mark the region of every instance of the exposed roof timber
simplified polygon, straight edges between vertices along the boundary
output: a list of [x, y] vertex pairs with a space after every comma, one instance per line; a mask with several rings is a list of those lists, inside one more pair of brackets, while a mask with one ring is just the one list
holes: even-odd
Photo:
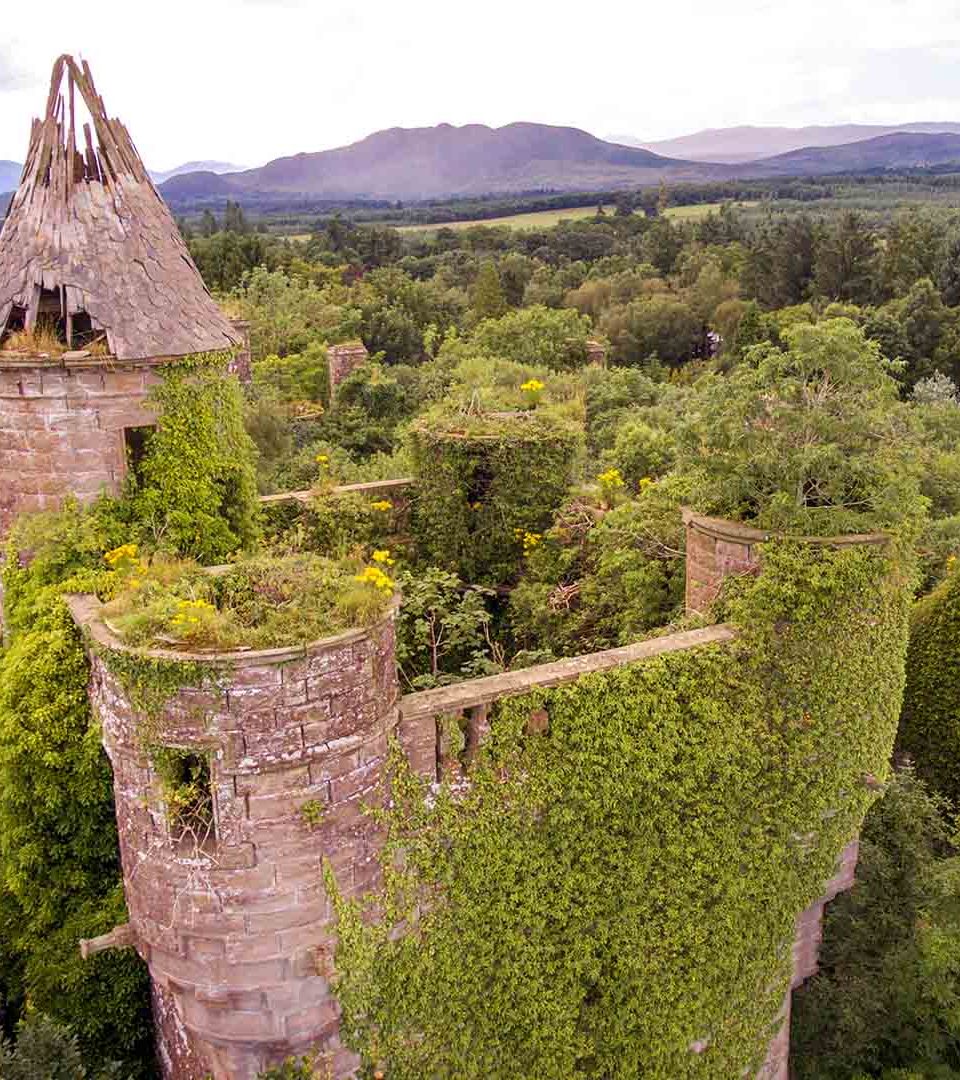
[[[0, 237], [0, 333], [14, 307], [25, 308], [27, 329], [36, 323], [42, 289], [60, 292], [62, 317], [66, 322], [82, 311], [107, 334], [110, 351], [120, 359], [175, 356], [234, 348], [241, 340], [212, 298], [190, 256], [175, 221], [154, 186], [123, 123], [108, 116], [88, 66], [63, 55], [54, 63], [45, 116], [33, 122], [29, 147], [20, 184], [10, 204]], [[83, 123], [83, 151], [77, 150], [77, 95], [89, 111], [92, 125]]]

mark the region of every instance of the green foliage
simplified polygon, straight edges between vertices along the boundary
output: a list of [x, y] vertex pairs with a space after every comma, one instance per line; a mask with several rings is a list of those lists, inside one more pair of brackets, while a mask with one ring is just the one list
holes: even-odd
[[590, 319], [572, 310], [554, 310], [538, 305], [507, 313], [499, 318], [486, 319], [477, 326], [472, 335], [472, 342], [487, 353], [521, 363], [545, 367], [557, 370], [581, 367], [587, 360], [587, 343], [591, 335]]
[[418, 548], [426, 562], [455, 572], [472, 584], [500, 584], [516, 575], [523, 553], [523, 534], [544, 532], [566, 493], [583, 440], [581, 426], [553, 410], [536, 410], [478, 416], [459, 416], [443, 410], [422, 417], [412, 428], [411, 446], [418, 482], [414, 493], [413, 528]]
[[697, 386], [696, 408], [690, 410], [677, 433], [679, 466], [697, 477], [695, 503], [699, 509], [773, 528], [820, 535], [867, 531], [875, 527], [915, 529], [923, 509], [911, 450], [913, 439], [909, 418], [899, 404], [896, 384], [874, 345], [847, 319], [835, 319], [815, 325], [799, 324], [783, 332], [786, 347], [758, 346], [729, 376], [709, 375]]
[[610, 308], [600, 322], [601, 330], [612, 342], [614, 359], [621, 364], [639, 366], [654, 356], [667, 364], [675, 366], [691, 359], [702, 342], [703, 324], [689, 305], [673, 297], [661, 295], [635, 301], [625, 306]]
[[689, 492], [681, 480], [673, 478], [660, 484], [645, 484], [637, 496], [607, 514], [586, 499], [576, 499], [562, 507], [541, 541], [528, 555], [525, 575], [510, 596], [509, 612], [512, 631], [518, 646], [529, 649], [547, 648], [557, 656], [578, 654], [631, 643], [670, 621], [682, 599], [684, 583], [684, 532], [679, 508]]
[[949, 575], [934, 591], [917, 602], [912, 612], [910, 642], [907, 660], [907, 681], [898, 744], [915, 759], [919, 776], [956, 805], [960, 805], [960, 576], [953, 562]]
[[57, 1024], [41, 1014], [30, 1018], [20, 1029], [16, 1045], [0, 1040], [0, 1076], [5, 1080], [83, 1080], [87, 1077], [76, 1038], [68, 1029]]
[[455, 681], [459, 678], [492, 674], [499, 668], [490, 655], [492, 645], [491, 630], [492, 617], [488, 607], [492, 591], [472, 586], [465, 586], [456, 574], [434, 567], [421, 567], [414, 571], [402, 571], [396, 578], [403, 597], [397, 628], [397, 662], [404, 680], [413, 690], [424, 689]]
[[279, 270], [269, 271], [261, 265], [244, 276], [241, 286], [233, 293], [233, 301], [240, 316], [250, 322], [251, 348], [254, 361], [273, 355], [282, 357], [294, 353], [301, 353], [315, 343], [347, 340], [357, 337], [360, 329], [360, 314], [357, 309], [343, 303], [344, 297], [335, 291], [319, 289], [315, 284]]
[[224, 374], [222, 361], [205, 357], [178, 361], [162, 368], [161, 382], [151, 391], [151, 401], [159, 413], [157, 429], [149, 439], [130, 505], [141, 536], [156, 546], [206, 562], [218, 562], [241, 548], [249, 548], [256, 539], [258, 507], [253, 445], [244, 428], [243, 401], [237, 380]]
[[794, 995], [792, 1035], [792, 1073], [800, 1080], [843, 1080], [860, 1072], [887, 1077], [890, 1069], [904, 1069], [919, 1077], [952, 1076], [960, 1061], [960, 859], [944, 859], [950, 829], [944, 802], [928, 791], [909, 769], [901, 772], [866, 817], [861, 839], [856, 886], [832, 903], [826, 917], [819, 973]]
[[238, 562], [222, 574], [206, 575], [194, 564], [155, 564], [137, 571], [104, 609], [104, 617], [119, 636], [132, 646], [167, 645], [189, 649], [269, 648], [308, 642], [350, 629], [361, 612], [364, 626], [382, 615], [392, 595], [392, 582], [379, 587], [362, 588], [365, 572], [362, 559], [337, 561], [314, 554], [298, 554], [284, 558], [262, 557]]
[[506, 305], [496, 265], [493, 261], [488, 260], [482, 264], [472, 290], [471, 303], [474, 316], [477, 320], [492, 319], [497, 319], [504, 313]]
[[252, 365], [253, 390], [261, 394], [266, 394], [285, 404], [308, 403], [319, 403], [325, 406], [329, 403], [329, 382], [326, 347], [315, 342], [297, 353], [288, 354], [282, 358], [273, 354], [256, 361]]
[[[339, 900], [338, 996], [344, 1009], [342, 1035], [374, 1067], [399, 1080], [436, 1076], [470, 1078], [729, 1077], [755, 1073], [764, 1056], [787, 985], [795, 916], [821, 892], [842, 846], [858, 830], [871, 798], [862, 775], [886, 776], [903, 680], [907, 592], [905, 579], [885, 553], [874, 548], [826, 550], [785, 543], [764, 548], [764, 571], [730, 606], [742, 637], [733, 645], [676, 653], [501, 702], [467, 789], [446, 788], [425, 801], [423, 785], [396, 761], [384, 864], [386, 893], [371, 898], [383, 917], [365, 921], [359, 906]], [[525, 735], [527, 719], [538, 708], [550, 715], [546, 735]]]
[[[111, 593], [114, 576], [102, 568], [103, 533], [98, 542], [98, 521], [109, 518], [103, 505], [85, 514], [72, 504], [61, 513], [24, 522], [11, 537], [3, 572], [9, 644], [0, 657], [0, 916], [9, 966], [0, 979], [29, 1000], [31, 1006], [72, 1027], [88, 1064], [126, 1059], [138, 1076], [149, 1076], [152, 1038], [145, 967], [130, 953], [104, 953], [85, 963], [79, 955], [77, 940], [106, 932], [125, 920], [113, 804], [111, 773], [86, 696], [89, 669], [79, 634], [61, 597], [66, 591]], [[20, 555], [28, 543], [37, 554], [29, 566], [21, 566]]]

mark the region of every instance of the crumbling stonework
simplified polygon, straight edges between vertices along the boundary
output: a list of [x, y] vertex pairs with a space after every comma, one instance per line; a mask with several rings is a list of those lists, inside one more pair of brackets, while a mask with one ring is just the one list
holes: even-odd
[[[686, 527], [686, 582], [685, 605], [688, 612], [706, 614], [717, 597], [723, 581], [729, 577], [758, 574], [760, 567], [760, 546], [778, 534], [731, 521], [711, 517], [683, 509], [683, 520]], [[851, 534], [829, 537], [795, 537], [807, 544], [830, 547], [885, 544], [889, 538], [883, 533]]]
[[68, 493], [88, 502], [103, 491], [118, 493], [127, 469], [125, 431], [153, 425], [156, 418], [146, 405], [147, 392], [158, 379], [155, 361], [118, 362], [108, 358], [76, 357], [33, 359], [0, 352], [0, 536], [19, 512], [55, 508]]
[[357, 341], [329, 346], [327, 352], [330, 395], [332, 401], [340, 383], [369, 358], [368, 350], [362, 342]]
[[[370, 631], [352, 631], [310, 646], [203, 657], [213, 677], [172, 694], [156, 718], [135, 709], [130, 692], [111, 670], [109, 653], [128, 651], [98, 618], [98, 602], [85, 596], [70, 601], [74, 616], [94, 641], [90, 690], [112, 766], [127, 901], [135, 946], [150, 968], [161, 1057], [167, 1076], [179, 1080], [251, 1080], [265, 1066], [316, 1047], [327, 1051], [336, 1077], [348, 1075], [356, 1062], [338, 1043], [338, 1008], [327, 981], [332, 968], [333, 914], [322, 881], [322, 864], [327, 859], [345, 896], [358, 896], [378, 884], [380, 828], [363, 809], [376, 803], [390, 733], [398, 722], [398, 687], [394, 656], [394, 611]], [[177, 747], [208, 759], [215, 834], [199, 843], [176, 836], [151, 746]], [[153, 658], [184, 660], [185, 654], [155, 651]]]

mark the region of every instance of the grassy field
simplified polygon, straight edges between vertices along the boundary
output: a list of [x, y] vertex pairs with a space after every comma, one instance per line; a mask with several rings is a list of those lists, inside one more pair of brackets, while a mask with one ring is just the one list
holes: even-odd
[[[543, 229], [553, 227], [563, 220], [577, 220], [594, 218], [597, 208], [595, 203], [588, 206], [525, 213], [482, 219], [476, 219], [443, 223], [414, 224], [397, 226], [399, 232], [418, 232], [435, 231], [442, 227], [458, 231], [477, 226], [504, 226], [519, 230]], [[719, 211], [723, 204], [718, 202], [668, 208], [665, 215], [678, 220], [697, 220], [712, 212]], [[744, 201], [733, 205], [739, 208], [750, 208], [760, 204], [755, 201]], [[310, 237], [310, 233], [290, 234], [289, 239], [307, 241]], [[612, 215], [616, 208], [608, 204], [604, 209], [605, 213]]]
[[[718, 202], [666, 208], [665, 216], [679, 220], [696, 220], [706, 216], [712, 212], [718, 212], [724, 204]], [[738, 209], [745, 209], [759, 205], [758, 201], [744, 201], [731, 204]]]
[[[562, 220], [575, 220], [593, 217], [598, 209], [595, 203], [589, 206], [532, 212], [493, 218], [451, 222], [442, 224], [419, 224], [399, 226], [399, 232], [434, 231], [442, 227], [460, 230], [479, 225], [488, 226], [506, 226], [517, 229], [527, 229], [548, 228], [556, 225]], [[613, 214], [615, 208], [611, 206], [604, 206], [605, 213]]]

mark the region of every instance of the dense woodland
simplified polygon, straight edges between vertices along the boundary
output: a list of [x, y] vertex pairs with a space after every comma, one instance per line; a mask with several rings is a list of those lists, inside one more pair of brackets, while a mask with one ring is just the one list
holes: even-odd
[[[226, 308], [250, 322], [254, 374], [241, 399], [214, 377], [167, 383], [162, 404], [168, 417], [125, 496], [19, 524], [4, 569], [10, 644], [0, 655], [0, 1020], [2, 1080], [152, 1076], [143, 972], [129, 957], [106, 955], [85, 967], [73, 955], [75, 938], [112, 927], [121, 909], [107, 765], [86, 716], [83, 657], [58, 597], [73, 588], [119, 596], [133, 572], [153, 583], [132, 609], [137, 634], [177, 634], [178, 580], [161, 558], [217, 563], [246, 548], [264, 559], [375, 559], [364, 574], [389, 574], [403, 593], [397, 656], [405, 689], [419, 689], [627, 643], [689, 622], [683, 614], [683, 504], [776, 530], [821, 536], [884, 529], [906, 550], [916, 601], [897, 769], [866, 818], [858, 886], [829, 909], [820, 974], [795, 996], [794, 1063], [797, 1077], [905, 1079], [960, 1076], [960, 892], [953, 820], [960, 792], [960, 683], [956, 647], [960, 602], [960, 212], [932, 198], [921, 205], [871, 207], [793, 198], [683, 220], [665, 213], [678, 198], [664, 189], [644, 201], [624, 196], [614, 211], [540, 231], [485, 227], [402, 232], [386, 224], [325, 217], [301, 240], [259, 232], [235, 204], [184, 227], [201, 274]], [[440, 496], [374, 501], [334, 490], [345, 482], [417, 475], [443, 493], [444, 477], [471, 472], [443, 441], [451, 431], [498, 439], [501, 487], [479, 489], [467, 517]], [[371, 356], [329, 396], [326, 346], [358, 338]], [[211, 619], [180, 640], [217, 645], [242, 630]], [[256, 507], [256, 495], [311, 488], [311, 504]], [[155, 573], [118, 550], [131, 543], [158, 561]], [[599, 342], [607, 364], [589, 363]], [[311, 1075], [292, 1064], [283, 1076]]]

